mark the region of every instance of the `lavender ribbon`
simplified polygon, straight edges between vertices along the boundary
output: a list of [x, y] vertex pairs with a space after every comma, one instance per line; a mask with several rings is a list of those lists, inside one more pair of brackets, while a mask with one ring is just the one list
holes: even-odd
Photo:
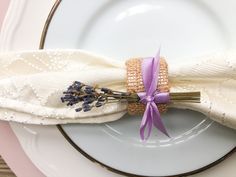
[[[169, 134], [168, 134], [164, 125], [161, 119], [160, 113], [156, 104], [164, 103], [168, 103], [170, 99], [169, 94], [169, 92], [163, 93], [158, 92], [157, 88], [159, 71], [160, 69], [160, 52], [159, 50], [156, 56], [157, 57], [146, 58], [142, 60], [142, 77], [145, 90], [145, 92], [142, 92], [138, 93], [139, 99], [140, 97], [140, 102], [146, 105], [146, 108], [144, 113], [143, 116], [140, 127], [140, 135], [142, 140], [147, 140], [149, 137], [151, 133], [153, 125], [163, 133], [167, 136], [169, 137]], [[145, 138], [145, 130], [147, 126], [147, 135]]]

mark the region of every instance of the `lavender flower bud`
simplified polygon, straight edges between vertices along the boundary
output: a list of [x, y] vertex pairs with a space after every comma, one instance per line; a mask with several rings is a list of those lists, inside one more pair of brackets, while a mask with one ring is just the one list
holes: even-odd
[[107, 93], [111, 92], [111, 90], [107, 88], [101, 88], [101, 91], [105, 93]]
[[75, 109], [76, 112], [80, 112], [82, 109], [83, 108], [79, 108]]
[[105, 100], [105, 98], [103, 97], [99, 97], [98, 100], [100, 102], [104, 102]]
[[93, 90], [89, 88], [87, 88], [83, 91], [87, 94], [92, 94]]
[[84, 102], [82, 105], [82, 108], [87, 108], [91, 106], [89, 104]]
[[97, 107], [101, 107], [103, 104], [100, 102], [96, 102], [95, 106]]
[[93, 102], [94, 102], [94, 98], [89, 97], [85, 99], [84, 98], [84, 103], [89, 104]]
[[83, 107], [83, 111], [85, 112], [90, 111], [92, 107], [89, 105], [87, 105]]
[[81, 82], [77, 81], [75, 81], [74, 84], [79, 85], [81, 85]]

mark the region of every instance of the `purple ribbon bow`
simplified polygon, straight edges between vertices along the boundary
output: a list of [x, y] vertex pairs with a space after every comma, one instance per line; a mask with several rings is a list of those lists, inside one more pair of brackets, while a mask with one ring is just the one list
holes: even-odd
[[[142, 77], [145, 90], [145, 92], [142, 92], [138, 93], [139, 98], [141, 103], [146, 104], [146, 108], [144, 113], [143, 116], [140, 127], [140, 135], [142, 140], [147, 140], [149, 137], [151, 133], [152, 127], [153, 125], [163, 133], [169, 137], [169, 134], [168, 134], [164, 125], [161, 119], [160, 113], [156, 104], [164, 103], [168, 103], [170, 99], [169, 94], [168, 92], [164, 93], [162, 93], [158, 92], [157, 88], [159, 71], [160, 65], [160, 50], [159, 50], [156, 56], [157, 57], [146, 58], [142, 60]], [[147, 132], [147, 136], [145, 138], [145, 131], [146, 127], [148, 128]]]

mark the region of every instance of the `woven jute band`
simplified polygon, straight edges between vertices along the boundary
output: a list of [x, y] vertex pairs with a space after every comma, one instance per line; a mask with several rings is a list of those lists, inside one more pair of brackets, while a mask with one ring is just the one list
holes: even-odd
[[[142, 79], [142, 75], [141, 66], [142, 59], [140, 58], [133, 58], [135, 59], [130, 59], [126, 61], [127, 73], [127, 91], [133, 93], [143, 92], [145, 91]], [[166, 59], [161, 58], [160, 61], [160, 70], [159, 72], [157, 90], [160, 92], [169, 92], [168, 75], [168, 66], [165, 60]], [[145, 105], [141, 103], [128, 103], [128, 112], [130, 115], [141, 114], [145, 111]], [[161, 114], [167, 110], [167, 104], [157, 104], [158, 108]]]

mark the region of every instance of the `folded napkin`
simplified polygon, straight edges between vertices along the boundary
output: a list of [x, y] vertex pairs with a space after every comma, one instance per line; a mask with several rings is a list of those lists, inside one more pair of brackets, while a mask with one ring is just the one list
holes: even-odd
[[[10, 121], [14, 121], [33, 124], [45, 124], [86, 123], [99, 123], [117, 120], [121, 118], [127, 111], [127, 103], [111, 103], [98, 108], [95, 108], [88, 112], [75, 112], [73, 107], [68, 107], [62, 103], [60, 99], [64, 90], [76, 80], [91, 85], [97, 84], [100, 86], [120, 91], [126, 91], [126, 70], [125, 61], [120, 61], [92, 54], [88, 52], [80, 50], [41, 50], [37, 51], [32, 51], [0, 53], [0, 119]], [[201, 91], [201, 103], [188, 103], [180, 102], [168, 105], [171, 107], [195, 110], [201, 112], [210, 118], [222, 124], [232, 128], [236, 128], [236, 94], [235, 90], [236, 86], [236, 54], [227, 52], [223, 54], [218, 54], [201, 57], [194, 60], [183, 59], [184, 62], [178, 64], [174, 63], [168, 62], [169, 72], [170, 92], [180, 92]]]

